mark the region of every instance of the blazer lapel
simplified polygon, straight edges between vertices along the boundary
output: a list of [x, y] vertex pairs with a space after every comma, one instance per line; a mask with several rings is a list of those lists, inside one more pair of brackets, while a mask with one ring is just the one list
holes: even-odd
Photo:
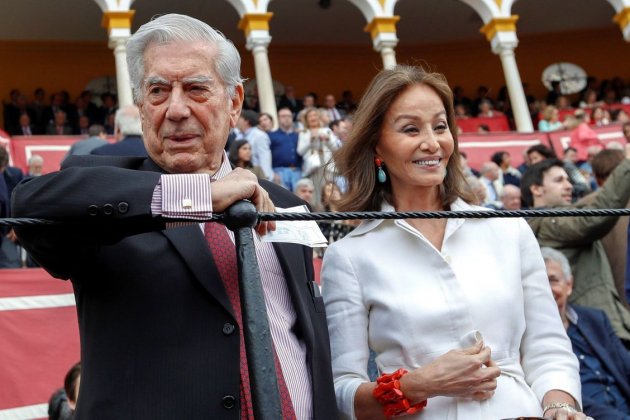
[[274, 248], [281, 266], [297, 317], [298, 326], [306, 345], [309, 362], [311, 361], [315, 343], [314, 328], [308, 308], [313, 307], [313, 302], [308, 301], [312, 298], [308, 291], [311, 285], [298, 283], [296, 279], [306, 279], [307, 283], [309, 278], [305, 271], [304, 260], [304, 255], [301, 247], [295, 244], [283, 243], [273, 243]]

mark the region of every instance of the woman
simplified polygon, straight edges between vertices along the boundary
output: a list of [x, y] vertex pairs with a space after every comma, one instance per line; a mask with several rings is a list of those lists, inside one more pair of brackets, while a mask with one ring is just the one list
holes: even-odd
[[[545, 416], [558, 419], [585, 419], [584, 414], [572, 412], [580, 408], [580, 381], [577, 362], [553, 301], [539, 248], [530, 228], [522, 219], [412, 219], [365, 221], [343, 239], [330, 245], [324, 257], [322, 278], [331, 342], [333, 370], [338, 406], [343, 418], [383, 418], [384, 412], [420, 419], [495, 419], [523, 416]], [[473, 199], [464, 185], [454, 125], [452, 94], [443, 76], [417, 68], [401, 66], [379, 73], [368, 88], [355, 115], [355, 127], [347, 142], [335, 155], [336, 170], [348, 180], [348, 189], [338, 204], [341, 211], [406, 211], [481, 210], [467, 203]], [[370, 381], [366, 372], [370, 349], [375, 350], [381, 385]], [[389, 393], [388, 386], [400, 392]]]
[[252, 155], [252, 150], [250, 145], [247, 140], [237, 140], [232, 143], [229, 150], [228, 157], [231, 163], [234, 167], [238, 167], [250, 170], [252, 172], [260, 179], [266, 179], [261, 167], [253, 165], [251, 161]]
[[564, 128], [563, 123], [559, 121], [559, 112], [557, 108], [552, 105], [547, 105], [543, 111], [543, 119], [540, 120], [538, 124], [538, 128], [540, 132], [550, 132], [560, 130]]
[[332, 151], [338, 148], [339, 141], [329, 128], [322, 123], [320, 111], [316, 108], [309, 108], [302, 115], [302, 123], [305, 128], [299, 133], [297, 148], [297, 153], [303, 157], [303, 163], [302, 170], [303, 176], [312, 180], [315, 186], [314, 195], [314, 201], [318, 203], [321, 201], [321, 190], [327, 180], [325, 176], [327, 165], [332, 156]]

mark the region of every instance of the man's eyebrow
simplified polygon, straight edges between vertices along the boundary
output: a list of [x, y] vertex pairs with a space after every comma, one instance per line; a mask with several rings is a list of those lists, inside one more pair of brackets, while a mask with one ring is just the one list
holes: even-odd
[[192, 77], [182, 78], [182, 82], [186, 84], [195, 83], [210, 83], [214, 81], [215, 80], [211, 77], [207, 76], [194, 76]]
[[[207, 76], [192, 76], [194, 77], [189, 77], [182, 79], [182, 82], [186, 84], [195, 83], [210, 83], [215, 80], [211, 77]], [[167, 80], [160, 76], [153, 76], [145, 78], [145, 84], [150, 85], [156, 84], [167, 85], [172, 84]]]

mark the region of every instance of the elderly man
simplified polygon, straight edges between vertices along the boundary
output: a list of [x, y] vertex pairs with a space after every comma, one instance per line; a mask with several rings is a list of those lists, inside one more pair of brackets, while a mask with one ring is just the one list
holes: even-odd
[[573, 289], [573, 279], [569, 262], [562, 253], [551, 248], [543, 247], [541, 251], [544, 259], [551, 288], [562, 320], [572, 344], [572, 348], [580, 363], [580, 374], [582, 385], [582, 393], [583, 411], [598, 420], [630, 420], [630, 355], [616, 335], [605, 313], [601, 310], [567, 304]]
[[[78, 222], [48, 229], [22, 228], [17, 234], [36, 259], [54, 276], [72, 280], [76, 296], [82, 347], [81, 389], [76, 414], [76, 419], [252, 419], [253, 412], [241, 317], [233, 234], [220, 224], [174, 223], [172, 218], [202, 219], [224, 210], [236, 200], [250, 199], [260, 211], [274, 211], [274, 204], [285, 208], [305, 203], [283, 188], [263, 180], [260, 185], [251, 171], [232, 168], [223, 149], [230, 129], [236, 125], [244, 99], [239, 56], [233, 44], [205, 23], [187, 16], [167, 14], [141, 26], [127, 43], [127, 57], [134, 96], [142, 117], [144, 141], [149, 157], [70, 156], [61, 171], [25, 182], [16, 190], [14, 208], [17, 217], [41, 217]], [[327, 331], [322, 300], [313, 284], [312, 250], [301, 245], [264, 242], [254, 235], [276, 363], [284, 419], [335, 419], [336, 414]], [[270, 225], [260, 224], [257, 230], [263, 235]]]
[[[537, 237], [539, 245], [561, 250], [570, 262], [575, 276], [574, 290], [571, 299], [572, 303], [598, 308], [606, 312], [616, 332], [626, 347], [630, 349], [630, 313], [621, 300], [616, 288], [610, 264], [606, 256], [601, 240], [616, 224], [618, 217], [598, 217], [583, 216], [556, 218], [557, 217], [532, 218], [527, 221]], [[552, 208], [568, 206], [571, 202], [572, 187], [562, 162], [556, 159], [546, 159], [530, 167], [522, 178], [521, 189], [524, 206], [537, 208]], [[603, 209], [612, 208], [624, 208], [630, 199], [630, 149], [625, 158], [612, 173], [591, 204], [570, 207]]]
[[94, 155], [125, 156], [147, 156], [147, 152], [144, 145], [142, 137], [142, 125], [141, 116], [138, 107], [134, 105], [130, 105], [118, 109], [115, 114], [115, 135], [118, 142], [111, 144], [106, 144], [102, 146], [94, 148], [90, 153]]
[[510, 184], [505, 184], [500, 194], [500, 200], [502, 204], [502, 209], [507, 210], [521, 210], [521, 193], [520, 188], [514, 185]]

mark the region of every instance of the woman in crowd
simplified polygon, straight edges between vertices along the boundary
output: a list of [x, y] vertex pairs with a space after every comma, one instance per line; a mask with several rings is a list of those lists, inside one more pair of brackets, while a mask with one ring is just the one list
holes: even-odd
[[[580, 381], [577, 364], [550, 291], [544, 264], [534, 235], [523, 219], [411, 219], [366, 221], [325, 251], [322, 278], [331, 342], [333, 370], [338, 406], [343, 418], [380, 418], [400, 415], [420, 419], [497, 419], [522, 416], [545, 416], [556, 419], [586, 419], [580, 408]], [[355, 127], [345, 145], [334, 154], [337, 172], [347, 180], [348, 190], [338, 203], [340, 211], [428, 211], [480, 209], [469, 204], [473, 199], [464, 185], [454, 125], [452, 94], [443, 76], [414, 67], [401, 66], [380, 72], [369, 86], [355, 115]], [[374, 350], [380, 375], [376, 383], [369, 381], [366, 367], [370, 350]]]
[[297, 148], [297, 153], [302, 156], [303, 160], [302, 172], [303, 176], [307, 177], [313, 181], [315, 187], [314, 196], [314, 201], [319, 203], [321, 200], [321, 190], [326, 181], [326, 172], [327, 164], [330, 160], [332, 156], [332, 151], [337, 149], [339, 145], [339, 141], [329, 128], [322, 123], [320, 112], [317, 108], [309, 108], [302, 116], [302, 123], [305, 128], [299, 133]]
[[560, 130], [564, 128], [564, 125], [559, 120], [559, 112], [557, 108], [553, 105], [549, 105], [545, 107], [542, 113], [543, 117], [538, 124], [538, 130], [542, 132], [548, 132]]
[[247, 140], [235, 140], [231, 145], [229, 150], [228, 157], [231, 163], [234, 167], [238, 167], [250, 170], [252, 172], [260, 179], [266, 179], [261, 167], [252, 165], [252, 150], [250, 145]]

